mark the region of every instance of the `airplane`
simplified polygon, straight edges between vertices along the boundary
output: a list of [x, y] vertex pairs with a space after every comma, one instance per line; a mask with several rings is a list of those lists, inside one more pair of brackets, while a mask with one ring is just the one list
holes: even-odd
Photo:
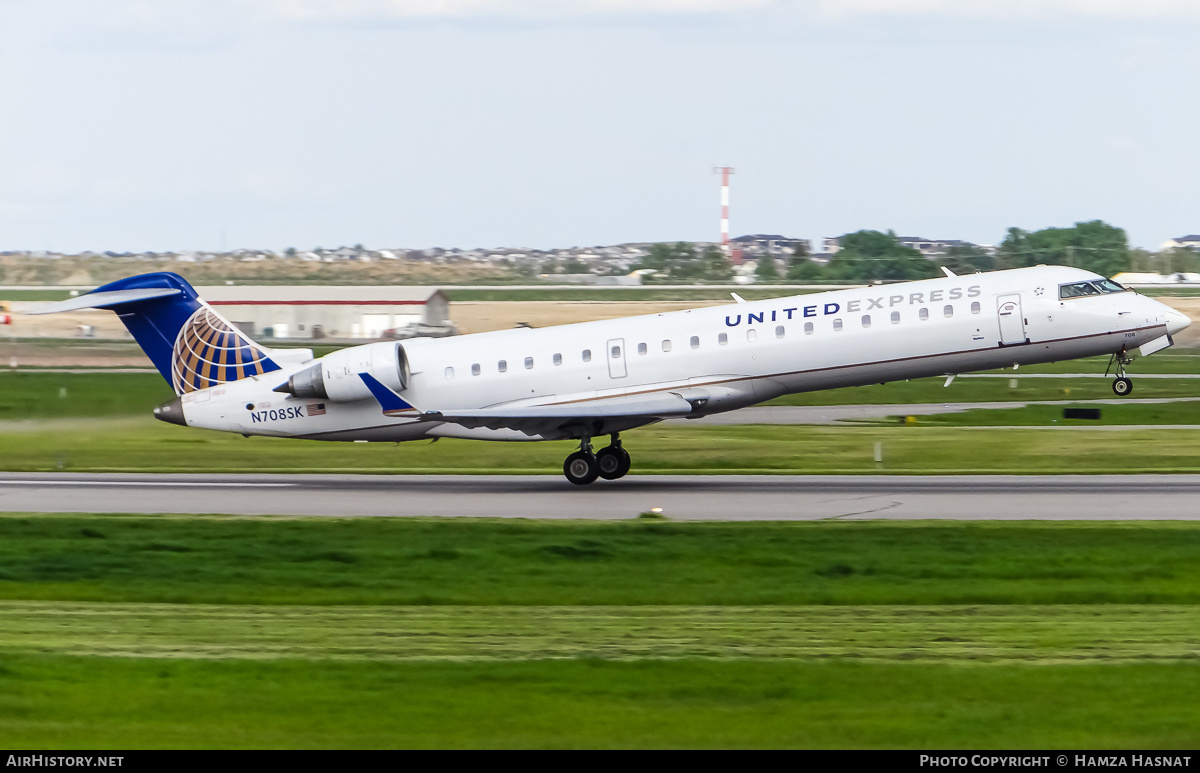
[[[1166, 348], [1192, 320], [1175, 310], [1092, 272], [1070, 267], [1038, 266], [958, 276], [943, 267], [944, 277], [753, 301], [703, 308], [533, 329], [521, 328], [435, 339], [420, 338], [355, 345], [315, 359], [309, 349], [273, 349], [258, 345], [206, 304], [184, 278], [168, 271], [128, 277], [33, 312], [50, 313], [87, 308], [112, 309], [178, 395], [154, 410], [156, 418], [177, 425], [256, 435], [335, 441], [405, 441], [446, 437], [502, 441], [576, 440], [580, 446], [564, 462], [564, 475], [573, 485], [622, 478], [632, 467], [620, 433], [671, 418], [697, 418], [765, 402], [786, 394], [943, 375], [948, 387], [957, 374], [1108, 354], [1115, 370], [1114, 393], [1127, 396], [1134, 386], [1125, 371], [1139, 349], [1143, 356]], [[608, 435], [611, 442], [596, 452], [592, 439]]]

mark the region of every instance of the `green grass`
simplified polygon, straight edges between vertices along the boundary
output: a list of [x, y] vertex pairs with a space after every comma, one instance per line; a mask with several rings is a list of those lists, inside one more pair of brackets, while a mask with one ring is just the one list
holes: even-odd
[[289, 659], [393, 662], [450, 660], [505, 661], [599, 658], [615, 660], [707, 658], [741, 660], [775, 658], [814, 661], [836, 659], [871, 662], [1016, 663], [1056, 664], [1200, 661], [1200, 607], [1195, 605], [875, 606], [331, 606], [180, 605], [17, 601], [0, 603], [0, 652], [175, 659]]
[[119, 517], [113, 516], [0, 516], [0, 599], [220, 604], [425, 605], [715, 605], [1010, 604], [1200, 604], [1200, 528], [1193, 524], [1034, 523], [1011, 525], [961, 523], [778, 523], [544, 522], [367, 518], [343, 519]]
[[718, 662], [701, 660], [621, 662], [579, 660], [502, 663], [338, 663], [130, 659], [13, 655], [0, 657], [0, 722], [9, 748], [811, 748], [1007, 748], [1192, 749], [1200, 743], [1200, 706], [1195, 699], [1200, 670], [1196, 664], [1140, 664], [1067, 667], [764, 661]]
[[68, 299], [72, 297], [70, 290], [54, 288], [40, 289], [0, 290], [0, 301], [31, 301], [48, 302]]
[[173, 397], [173, 389], [156, 373], [41, 373], [34, 371], [0, 372], [0, 420], [22, 420], [39, 418], [96, 417], [148, 415], [155, 406]]
[[[765, 425], [698, 426], [682, 422], [667, 422], [623, 434], [638, 474], [739, 473], [792, 474], [845, 473], [963, 474], [968, 473], [1135, 473], [1200, 471], [1200, 433], [1187, 428], [1131, 429], [1119, 432], [1064, 431], [1044, 428], [934, 427], [919, 417], [917, 426]], [[148, 417], [101, 419], [59, 419], [0, 427], [0, 469], [11, 471], [92, 471], [276, 473], [370, 473], [386, 475], [428, 473], [561, 474], [562, 459], [577, 445], [572, 442], [498, 444], [449, 439], [403, 443], [335, 443], [235, 435], [166, 425]], [[884, 463], [874, 463], [875, 442], [882, 443]]]
[[1094, 748], [1193, 749], [1200, 740], [1200, 564], [1200, 527], [1191, 523], [767, 523], [577, 522], [20, 515], [0, 517], [0, 597], [0, 650], [0, 727], [10, 748]]

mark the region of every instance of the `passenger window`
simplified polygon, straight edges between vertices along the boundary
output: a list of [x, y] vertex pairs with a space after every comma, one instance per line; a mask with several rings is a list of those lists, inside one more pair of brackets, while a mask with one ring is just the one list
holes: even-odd
[[585, 362], [590, 362], [591, 358], [592, 358], [592, 354], [590, 349], [585, 349], [582, 353], [582, 360]]
[[944, 315], [947, 319], [953, 317], [954, 310], [952, 305], [946, 305], [944, 308]]
[[728, 334], [723, 332], [718, 335], [718, 345], [726, 345], [728, 342]]
[[499, 372], [504, 373], [507, 369], [507, 364], [506, 360], [500, 360], [498, 363], [498, 368]]
[[752, 328], [747, 330], [747, 341], [752, 342], [756, 341], [757, 337], [757, 330]]
[[867, 328], [871, 327], [871, 319], [870, 315], [863, 315], [861, 319], [862, 327]]
[[553, 364], [556, 366], [560, 366], [562, 363], [562, 357], [561, 353], [555, 353], [553, 356]]
[[692, 336], [690, 339], [690, 347], [694, 349], [698, 348], [700, 344], [700, 340], [698, 336]]
[[804, 326], [804, 333], [807, 335], [811, 335], [814, 331], [814, 326], [812, 322], [806, 322]]
[[976, 301], [971, 303], [971, 312], [974, 314], [979, 314], [981, 311], [981, 307], [980, 302]]
[[621, 348], [618, 344], [611, 347], [611, 357], [614, 359], [619, 359], [621, 356]]
[[839, 318], [833, 320], [833, 329], [836, 331], [840, 331], [843, 329], [843, 325], [842, 320]]
[[648, 347], [646, 343], [638, 343], [638, 351], [639, 355], [645, 355], [648, 351]]
[[445, 378], [448, 380], [453, 379], [454, 375], [454, 367], [445, 367]]
[[525, 357], [524, 364], [526, 369], [532, 369], [534, 366], [534, 358], [530, 357]]
[[890, 317], [892, 323], [897, 325], [900, 321], [900, 311], [892, 311]]
[[671, 352], [671, 340], [662, 340], [662, 352]]
[[471, 366], [471, 371], [473, 376], [478, 376], [481, 372], [481, 368], [480, 364], [476, 363]]
[[928, 320], [929, 316], [929, 312], [928, 308], [922, 307], [919, 311], [919, 318], [924, 321], [924, 320]]
[[776, 327], [775, 334], [777, 338], [783, 338], [785, 334], [785, 327], [781, 325]]

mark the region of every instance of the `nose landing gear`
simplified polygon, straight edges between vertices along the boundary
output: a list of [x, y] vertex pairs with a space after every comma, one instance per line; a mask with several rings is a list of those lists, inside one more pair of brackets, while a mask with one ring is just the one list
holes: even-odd
[[586, 485], [595, 481], [597, 477], [613, 480], [625, 476], [631, 467], [631, 458], [628, 452], [624, 450], [620, 442], [619, 433], [613, 433], [610, 445], [593, 454], [590, 438], [582, 438], [579, 450], [566, 457], [563, 468], [565, 477], [572, 483], [578, 485]]
[[1126, 396], [1132, 392], [1133, 386], [1132, 380], [1126, 376], [1126, 367], [1133, 362], [1135, 356], [1129, 355], [1124, 349], [1120, 352], [1113, 354], [1105, 374], [1107, 376], [1111, 370], [1118, 377], [1113, 381], [1112, 388], [1115, 394], [1122, 397]]

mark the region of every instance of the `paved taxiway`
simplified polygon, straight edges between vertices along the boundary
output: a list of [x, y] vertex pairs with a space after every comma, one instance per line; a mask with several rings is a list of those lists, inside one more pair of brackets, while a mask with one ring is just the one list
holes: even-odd
[[[974, 410], [1018, 409], [1033, 405], [1066, 406], [1126, 405], [1137, 404], [1150, 405], [1200, 401], [1196, 398], [1124, 398], [1081, 401], [1077, 400], [1030, 401], [966, 402], [891, 404], [849, 404], [810, 406], [755, 406], [695, 419], [670, 419], [674, 423], [689, 423], [713, 425], [774, 424], [781, 425], [806, 424], [836, 424], [843, 421], [876, 420], [892, 416], [922, 416], [955, 413]], [[1136, 425], [1098, 425], [1090, 428], [1101, 428], [1118, 430], [1131, 428]]]
[[1068, 476], [634, 476], [577, 489], [559, 476], [468, 476], [41, 474], [4, 473], [0, 475], [0, 512], [173, 513], [220, 513], [244, 515], [520, 517], [540, 519], [627, 519], [658, 506], [673, 520], [768, 520], [873, 519], [1200, 520], [1200, 475]]

